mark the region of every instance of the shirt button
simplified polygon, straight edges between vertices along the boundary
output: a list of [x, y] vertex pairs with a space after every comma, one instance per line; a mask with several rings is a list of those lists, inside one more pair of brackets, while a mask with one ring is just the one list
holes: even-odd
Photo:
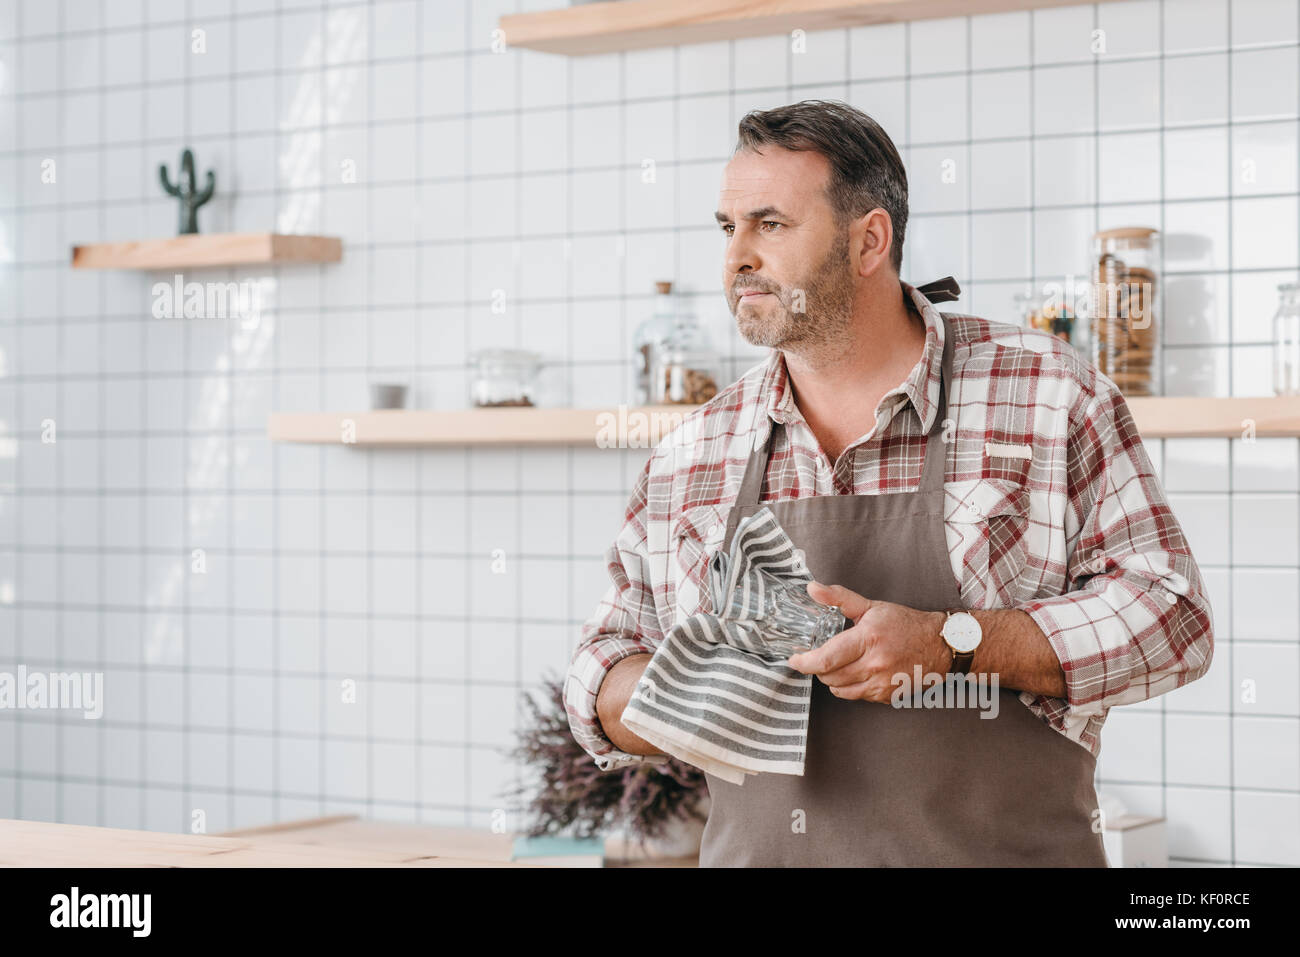
[[978, 505], [971, 503], [967, 507], [969, 513], [974, 517], [979, 517], [982, 515], [982, 511]]

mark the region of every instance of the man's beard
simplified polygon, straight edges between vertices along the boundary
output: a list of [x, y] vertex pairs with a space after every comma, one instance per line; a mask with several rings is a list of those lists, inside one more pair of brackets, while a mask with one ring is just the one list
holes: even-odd
[[[802, 352], [820, 352], [822, 347], [843, 341], [843, 334], [850, 323], [853, 289], [847, 230], [839, 238], [822, 262], [802, 282], [787, 287], [764, 281], [746, 282], [744, 277], [738, 278], [731, 291], [735, 301], [732, 307], [740, 334], [753, 345], [784, 349], [792, 347]], [[747, 289], [755, 289], [773, 294], [777, 301], [763, 300], [762, 311], [748, 306], [742, 313], [738, 294]]]

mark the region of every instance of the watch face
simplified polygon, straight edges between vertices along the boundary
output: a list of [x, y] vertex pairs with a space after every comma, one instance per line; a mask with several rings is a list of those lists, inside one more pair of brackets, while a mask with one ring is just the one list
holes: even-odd
[[949, 616], [944, 625], [942, 632], [943, 636], [947, 642], [956, 652], [963, 653], [974, 651], [979, 644], [983, 633], [978, 622], [971, 614], [960, 612]]

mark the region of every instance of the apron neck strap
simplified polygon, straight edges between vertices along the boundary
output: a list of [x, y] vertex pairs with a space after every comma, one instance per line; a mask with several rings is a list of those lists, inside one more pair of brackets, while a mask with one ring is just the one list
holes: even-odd
[[[950, 393], [953, 350], [953, 333], [946, 315], [939, 313], [942, 325], [944, 342], [941, 363], [941, 386], [936, 414], [926, 439], [926, 450], [918, 492], [942, 490], [945, 475], [947, 444], [943, 437], [948, 397]], [[777, 430], [784, 430], [784, 424], [773, 421], [766, 439], [749, 457], [745, 473], [735, 504], [740, 507], [757, 505], [760, 499], [762, 481], [766, 474]]]
[[926, 454], [918, 491], [942, 491], [945, 475], [947, 442], [944, 436], [948, 402], [951, 391], [951, 380], [954, 348], [952, 327], [945, 314], [939, 312], [944, 340], [941, 364], [941, 385], [935, 417], [927, 436]]
[[960, 293], [960, 287], [954, 277], [949, 276], [915, 287], [917, 291], [923, 294], [931, 303], [954, 302], [958, 300]]
[[[762, 481], [766, 473], [776, 431], [784, 428], [783, 424], [769, 420], [770, 428], [766, 440], [760, 445], [755, 445], [747, 461], [746, 470], [735, 504], [737, 506], [756, 506], [760, 498]], [[737, 516], [738, 512], [733, 508], [732, 515]]]

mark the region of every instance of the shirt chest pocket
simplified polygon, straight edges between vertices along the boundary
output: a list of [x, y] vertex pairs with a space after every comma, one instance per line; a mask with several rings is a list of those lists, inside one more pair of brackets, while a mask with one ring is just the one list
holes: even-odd
[[725, 538], [728, 508], [712, 505], [687, 506], [672, 524], [669, 540], [669, 570], [674, 589], [674, 599], [678, 620], [710, 609], [711, 602], [708, 585], [708, 564], [715, 552], [721, 547]]
[[975, 608], [1007, 607], [1034, 598], [1040, 585], [1031, 568], [1031, 524], [1029, 491], [1026, 486], [1008, 479], [984, 478], [945, 485], [948, 525], [959, 537], [957, 553], [961, 555], [960, 588], [964, 605]]

